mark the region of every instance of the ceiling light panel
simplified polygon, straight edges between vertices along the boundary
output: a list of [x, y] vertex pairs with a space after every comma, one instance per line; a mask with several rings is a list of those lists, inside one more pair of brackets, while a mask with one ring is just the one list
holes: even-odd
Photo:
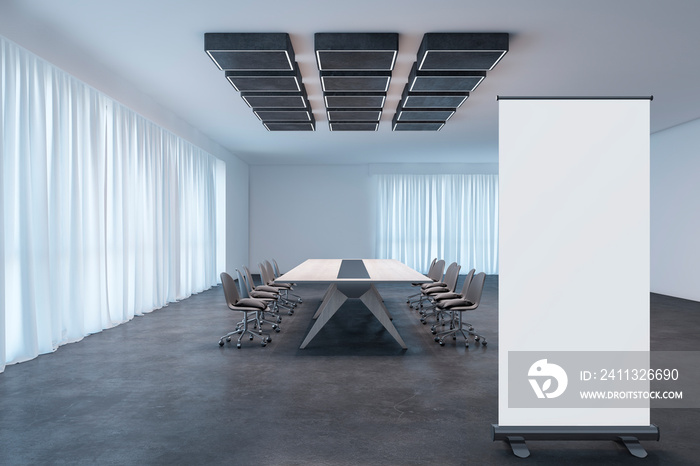
[[284, 93], [280, 92], [272, 93], [248, 92], [242, 92], [241, 96], [248, 106], [255, 109], [274, 108], [289, 109], [293, 108], [304, 109], [311, 109], [306, 97], [305, 93], [300, 92], [296, 93]]
[[382, 110], [370, 109], [362, 110], [364, 109], [352, 110], [342, 109], [340, 110], [328, 110], [327, 112], [328, 120], [332, 122], [368, 122], [370, 121], [377, 122], [381, 119]]
[[398, 108], [396, 116], [396, 121], [403, 122], [417, 122], [415, 121], [424, 122], [445, 122], [449, 120], [455, 112], [455, 109], [404, 109]]
[[320, 75], [322, 88], [324, 92], [385, 92], [388, 90], [391, 77], [391, 72], [370, 72], [354, 71], [356, 72], [321, 71]]
[[302, 78], [296, 63], [293, 71], [288, 72], [254, 71], [226, 71], [225, 76], [238, 92], [300, 92], [302, 88]]
[[398, 33], [315, 33], [315, 47], [318, 69], [322, 71], [334, 70], [339, 71], [366, 70], [389, 71], [393, 70], [398, 50]]
[[263, 124], [265, 128], [269, 131], [315, 131], [315, 126], [313, 122], [264, 122]]
[[402, 122], [394, 122], [392, 129], [394, 131], [440, 131], [445, 123], [443, 122], [412, 122], [408, 123]]
[[205, 51], [221, 70], [258, 71], [262, 70], [273, 71], [294, 70], [295, 56], [289, 35], [285, 33], [205, 33]]
[[472, 92], [481, 82], [486, 76], [486, 72], [482, 71], [471, 71], [463, 72], [455, 71], [433, 72], [425, 72], [417, 70], [417, 65], [415, 62], [409, 75], [408, 84], [409, 91], [418, 92], [447, 92], [451, 91], [464, 92]]
[[313, 119], [311, 112], [306, 110], [288, 110], [280, 109], [268, 110], [254, 109], [254, 113], [261, 121], [287, 121], [291, 122], [294, 121], [305, 122], [312, 121]]
[[385, 102], [386, 94], [384, 93], [324, 93], [324, 99], [327, 109], [363, 108], [371, 108], [381, 110]]
[[423, 71], [485, 71], [492, 70], [508, 50], [510, 36], [506, 33], [428, 33], [424, 35], [417, 57], [418, 70]]
[[329, 126], [331, 131], [378, 131], [379, 122], [329, 122]]

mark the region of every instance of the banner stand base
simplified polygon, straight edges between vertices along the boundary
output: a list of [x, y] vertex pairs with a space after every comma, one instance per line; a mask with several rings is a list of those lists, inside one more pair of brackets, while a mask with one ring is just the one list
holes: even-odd
[[492, 423], [492, 441], [505, 441], [509, 443], [514, 454], [522, 459], [531, 456], [525, 441], [532, 440], [558, 441], [573, 440], [609, 440], [622, 443], [634, 457], [643, 458], [647, 456], [647, 452], [638, 441], [643, 440], [653, 440], [658, 441], [660, 437], [659, 429], [656, 425], [644, 426], [500, 426]]

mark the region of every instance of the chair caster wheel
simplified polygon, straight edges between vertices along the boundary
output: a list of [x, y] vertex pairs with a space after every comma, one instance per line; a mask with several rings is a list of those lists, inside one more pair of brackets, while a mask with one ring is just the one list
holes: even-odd
[[442, 341], [439, 341], [440, 346], [444, 346], [445, 345], [444, 341], [440, 340]]
[[278, 327], [277, 327], [274, 329], [276, 333], [278, 333], [282, 330]]
[[477, 343], [480, 339], [480, 337], [479, 336], [475, 336], [475, 341], [477, 341]]
[[469, 348], [469, 343], [467, 342], [465, 342], [465, 348]]
[[[228, 342], [231, 342], [231, 337], [229, 337], [225, 340]], [[222, 344], [223, 346], [223, 341]]]
[[254, 335], [250, 335], [249, 337], [249, 341], [250, 339], [252, 341], [254, 337], [252, 336]]
[[453, 336], [452, 339], [455, 340], [458, 338], [455, 336]]
[[241, 348], [241, 344], [239, 343], [237, 343], [237, 349], [240, 349]]
[[277, 323], [281, 323], [282, 322], [282, 318], [280, 317], [277, 318]]
[[268, 337], [262, 341], [264, 342], [262, 343], [270, 343], [272, 341], [270, 337]]
[[303, 302], [302, 298], [298, 298], [298, 302], [301, 303]]
[[435, 342], [439, 342], [440, 340], [440, 338], [439, 337], [435, 337], [434, 340]]
[[221, 339], [219, 342], [219, 346], [222, 347], [224, 346], [224, 343]]
[[487, 342], [484, 340], [481, 342], [482, 346], [487, 346]]
[[434, 335], [437, 333], [435, 329], [431, 329], [431, 333]]
[[265, 343], [261, 343], [261, 347], [266, 347], [267, 344]]

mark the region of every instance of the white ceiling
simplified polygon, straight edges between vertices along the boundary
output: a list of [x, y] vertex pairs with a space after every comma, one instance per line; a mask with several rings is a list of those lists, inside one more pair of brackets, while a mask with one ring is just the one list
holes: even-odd
[[[110, 2], [91, 0], [1, 0], [0, 7], [0, 33], [24, 45], [39, 36], [69, 51], [76, 63], [89, 64], [123, 80], [249, 164], [298, 163], [497, 162], [498, 105], [495, 96], [654, 96], [651, 109], [652, 133], [700, 117], [700, 63], [697, 50], [700, 43], [700, 2], [695, 0], [530, 0], [356, 0], [340, 2], [305, 0], [123, 0]], [[440, 132], [391, 132], [391, 120], [420, 43], [425, 32], [510, 32], [510, 51]], [[204, 32], [289, 32], [317, 123], [316, 132], [267, 132], [202, 49]], [[399, 32], [399, 53], [379, 131], [375, 132], [329, 132], [313, 52], [315, 32]]]

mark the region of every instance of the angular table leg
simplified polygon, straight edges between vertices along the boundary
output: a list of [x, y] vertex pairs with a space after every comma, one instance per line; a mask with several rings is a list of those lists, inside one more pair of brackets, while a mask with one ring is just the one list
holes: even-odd
[[381, 298], [373, 285], [360, 297], [360, 299], [391, 335], [401, 346], [403, 349], [407, 349], [407, 346], [392, 323], [388, 312], [382, 302]]
[[340, 291], [333, 285], [334, 289], [331, 291], [329, 288], [329, 293], [320, 310], [318, 317], [316, 321], [305, 338], [300, 347], [300, 349], [304, 349], [308, 344], [337, 311], [347, 299], [347, 296]]

